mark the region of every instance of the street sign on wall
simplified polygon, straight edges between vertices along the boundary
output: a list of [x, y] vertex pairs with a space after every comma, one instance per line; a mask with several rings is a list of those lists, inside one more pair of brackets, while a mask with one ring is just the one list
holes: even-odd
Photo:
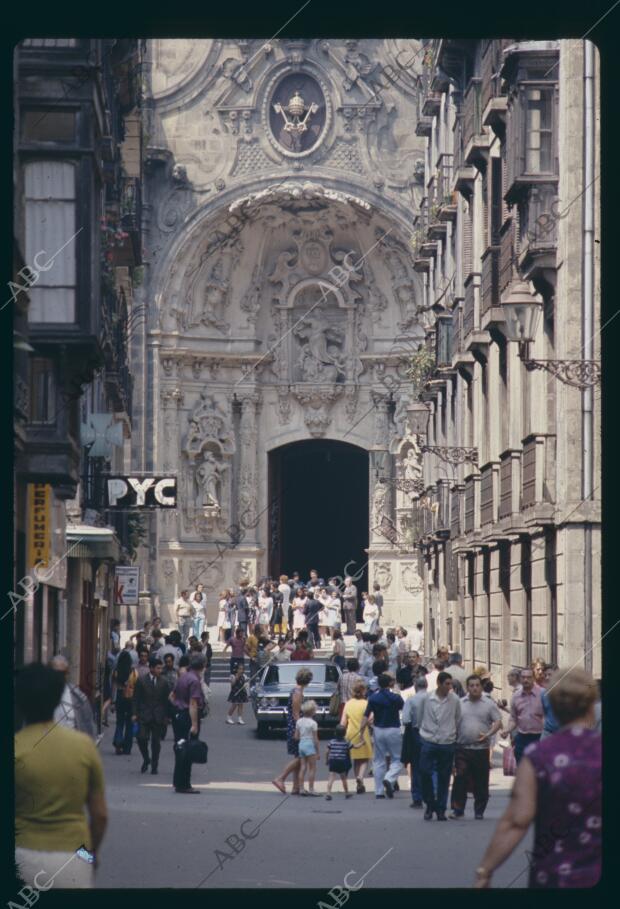
[[107, 495], [107, 506], [112, 509], [143, 508], [176, 508], [176, 477], [168, 477], [136, 475], [108, 477], [106, 485]]
[[138, 605], [139, 583], [140, 570], [139, 566], [117, 566], [115, 568], [114, 597], [116, 605]]
[[47, 568], [49, 563], [51, 542], [51, 509], [52, 489], [50, 484], [38, 483], [29, 483], [27, 488], [28, 500], [28, 534], [27, 538], [28, 544], [28, 567], [33, 568], [37, 564], [42, 568]]

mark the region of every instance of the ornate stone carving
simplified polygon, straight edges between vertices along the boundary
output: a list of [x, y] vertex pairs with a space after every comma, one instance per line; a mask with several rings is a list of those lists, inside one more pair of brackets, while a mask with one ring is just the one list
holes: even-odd
[[260, 309], [260, 303], [263, 281], [262, 270], [258, 264], [254, 269], [249, 287], [240, 302], [240, 306], [243, 311], [247, 313], [247, 324], [252, 325], [256, 323]]
[[373, 492], [372, 503], [372, 522], [374, 527], [380, 526], [382, 518], [385, 512], [388, 489], [387, 485], [377, 481]]
[[379, 583], [382, 591], [387, 591], [391, 585], [393, 579], [391, 571], [391, 563], [387, 561], [375, 562], [373, 573], [375, 582]]
[[312, 436], [317, 437], [323, 436], [331, 424], [331, 410], [334, 403], [343, 393], [343, 386], [331, 386], [333, 387], [305, 385], [293, 385], [290, 392], [301, 405], [303, 409], [305, 423]]
[[350, 422], [353, 422], [357, 409], [359, 397], [359, 385], [347, 385], [345, 389], [345, 404], [344, 402], [346, 416]]
[[414, 563], [406, 563], [401, 566], [401, 578], [402, 586], [411, 594], [418, 594], [422, 592], [423, 588], [422, 580], [419, 575], [417, 567]]
[[214, 398], [204, 390], [188, 418], [189, 428], [182, 449], [191, 461], [195, 460], [208, 445], [213, 450], [219, 450], [225, 454], [232, 454], [235, 449], [234, 441], [230, 426], [230, 419]]
[[191, 560], [188, 567], [189, 571], [187, 587], [191, 588], [197, 583], [202, 583], [208, 592], [217, 592], [222, 585], [223, 575], [223, 571], [221, 560], [214, 557], [206, 559]]
[[388, 415], [388, 411], [389, 395], [384, 392], [373, 389], [371, 392], [371, 398], [373, 402], [375, 411], [375, 422], [374, 443], [378, 448], [386, 448], [386, 442], [389, 436]]
[[344, 337], [344, 331], [337, 326], [327, 324], [319, 315], [313, 315], [305, 318], [297, 324], [293, 332], [294, 336], [299, 339], [301, 347], [300, 358], [300, 372], [302, 380], [313, 381], [323, 381], [329, 383], [334, 383], [345, 377], [346, 365], [343, 355]]
[[252, 582], [252, 573], [253, 565], [252, 561], [248, 559], [244, 559], [237, 563], [237, 582], [246, 581], [251, 584]]

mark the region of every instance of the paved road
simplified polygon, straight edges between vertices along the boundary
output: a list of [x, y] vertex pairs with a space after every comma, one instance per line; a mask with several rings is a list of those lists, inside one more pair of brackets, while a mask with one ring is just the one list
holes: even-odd
[[[110, 823], [100, 855], [97, 887], [312, 888], [327, 890], [340, 884], [349, 871], [348, 883], [353, 885], [363, 877], [365, 887], [468, 887], [510, 791], [499, 768], [492, 772], [491, 797], [485, 821], [474, 821], [472, 805], [467, 806], [471, 817], [454, 823], [424, 822], [421, 811], [410, 809], [406, 777], [393, 801], [375, 801], [369, 780], [368, 793], [346, 801], [339, 791], [332, 801], [280, 796], [269, 782], [286, 761], [285, 739], [275, 733], [267, 740], [257, 740], [249, 704], [245, 727], [224, 724], [228, 686], [213, 684], [212, 711], [203, 728], [209, 745], [209, 764], [193, 768], [193, 784], [202, 791], [200, 795], [176, 795], [171, 787], [173, 760], [171, 730], [163, 744], [159, 776], [140, 773], [141, 757], [135, 745], [131, 756], [115, 756], [111, 745], [112, 727], [99, 747], [104, 760]], [[531, 841], [530, 833], [516, 854], [495, 876], [494, 887], [524, 887], [528, 879], [525, 852]], [[321, 764], [317, 789], [325, 793], [326, 767]]]

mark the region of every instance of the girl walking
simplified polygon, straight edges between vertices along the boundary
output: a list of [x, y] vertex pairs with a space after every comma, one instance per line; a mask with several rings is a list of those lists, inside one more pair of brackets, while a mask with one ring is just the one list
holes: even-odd
[[[295, 738], [298, 744], [301, 767], [299, 774], [300, 796], [317, 796], [314, 790], [317, 760], [320, 756], [319, 752], [318, 725], [313, 718], [316, 713], [317, 705], [312, 699], [301, 704], [301, 718], [296, 722]], [[308, 790], [303, 789], [306, 773], [308, 777]]]
[[333, 645], [332, 658], [333, 662], [343, 671], [346, 669], [346, 649], [342, 634], [339, 630], [334, 630], [332, 634]]
[[245, 724], [242, 717], [243, 709], [243, 705], [248, 702], [247, 685], [247, 680], [244, 671], [243, 661], [236, 666], [234, 673], [230, 676], [231, 688], [228, 698], [230, 705], [226, 721], [227, 724], [234, 724], [234, 715], [236, 710], [238, 714], [237, 723], [241, 725]]
[[352, 766], [350, 757], [351, 743], [345, 739], [345, 727], [339, 724], [335, 729], [335, 736], [329, 743], [327, 748], [326, 763], [328, 764], [329, 774], [327, 788], [326, 800], [332, 800], [331, 792], [333, 784], [338, 776], [340, 777], [347, 800], [353, 796], [348, 790], [347, 776]]

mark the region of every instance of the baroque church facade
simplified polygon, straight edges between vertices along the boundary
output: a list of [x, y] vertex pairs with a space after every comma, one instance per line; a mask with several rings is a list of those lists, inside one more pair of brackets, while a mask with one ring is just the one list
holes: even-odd
[[[413, 388], [403, 372], [404, 359], [422, 344], [431, 314], [423, 312], [422, 276], [414, 270], [410, 244], [413, 220], [422, 195], [424, 140], [416, 134], [421, 44], [407, 40], [153, 40], [148, 42], [145, 90], [144, 279], [141, 290], [147, 318], [133, 340], [135, 433], [132, 442], [133, 469], [177, 476], [178, 508], [151, 516], [148, 545], [142, 549], [143, 587], [165, 621], [180, 590], [199, 582], [205, 585], [212, 623], [220, 589], [262, 577], [317, 567], [324, 576], [353, 574], [361, 590], [378, 580], [384, 594], [386, 620], [412, 625], [423, 617], [422, 583], [413, 546], [413, 489], [422, 475], [420, 444], [407, 419]], [[308, 465], [335, 455], [341, 474], [322, 515], [312, 512], [321, 494], [320, 472], [286, 485], [287, 453], [306, 451]], [[303, 524], [310, 540], [322, 538], [326, 523], [338, 530], [329, 564], [317, 564], [310, 543], [307, 562], [290, 563], [291, 538]], [[356, 526], [356, 551], [347, 551], [348, 527]], [[361, 510], [349, 515], [343, 501], [359, 502]]]

